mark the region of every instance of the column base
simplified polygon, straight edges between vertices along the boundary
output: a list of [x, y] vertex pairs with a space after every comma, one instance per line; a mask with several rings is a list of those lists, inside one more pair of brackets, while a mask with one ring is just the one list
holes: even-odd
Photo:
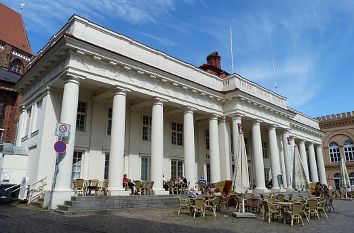
[[253, 191], [253, 193], [261, 193], [259, 194], [266, 193], [270, 193], [271, 191], [264, 187], [265, 188], [255, 188]]
[[161, 189], [157, 190], [153, 190], [154, 194], [157, 195], [169, 195], [169, 191], [167, 191], [164, 189]]
[[[72, 189], [68, 188], [55, 188], [53, 192], [49, 191], [48, 191], [45, 193], [43, 206], [46, 207], [48, 207], [50, 209], [57, 209], [58, 207], [58, 205], [60, 205], [64, 204], [65, 201], [67, 201], [71, 200], [71, 197], [74, 196], [74, 192]], [[49, 203], [50, 199], [51, 194], [52, 194], [52, 198], [51, 203]]]
[[110, 190], [108, 187], [108, 195], [113, 196], [129, 196], [131, 192], [130, 190], [120, 189], [119, 188], [117, 189], [111, 188]]
[[281, 191], [280, 187], [273, 187], [272, 189], [271, 187], [271, 192], [280, 192]]
[[295, 192], [295, 190], [291, 187], [287, 187], [286, 190], [286, 192]]

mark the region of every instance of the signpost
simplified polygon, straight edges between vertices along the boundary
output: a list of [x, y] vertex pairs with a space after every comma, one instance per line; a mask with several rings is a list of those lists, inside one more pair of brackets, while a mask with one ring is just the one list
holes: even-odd
[[62, 123], [57, 123], [56, 126], [55, 132], [55, 136], [57, 136], [59, 140], [54, 143], [54, 149], [57, 153], [56, 154], [55, 165], [53, 178], [50, 196], [49, 199], [48, 209], [50, 209], [52, 204], [53, 194], [56, 183], [57, 176], [59, 171], [60, 155], [66, 152], [66, 147], [67, 149], [66, 143], [64, 140], [68, 141], [69, 140], [70, 132], [70, 124]]

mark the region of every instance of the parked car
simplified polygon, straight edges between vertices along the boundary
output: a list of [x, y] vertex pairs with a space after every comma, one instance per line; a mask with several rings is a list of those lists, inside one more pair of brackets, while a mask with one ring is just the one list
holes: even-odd
[[[0, 203], [9, 203], [14, 199], [18, 198], [19, 193], [19, 189], [20, 185], [16, 184], [1, 184], [0, 187]], [[15, 190], [17, 191], [14, 191]]]

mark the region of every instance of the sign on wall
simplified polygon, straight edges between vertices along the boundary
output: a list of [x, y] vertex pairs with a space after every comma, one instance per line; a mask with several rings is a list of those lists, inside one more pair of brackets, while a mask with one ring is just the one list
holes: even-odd
[[64, 123], [57, 123], [56, 125], [55, 136], [60, 137], [60, 138], [63, 137], [69, 137], [70, 133], [70, 124]]

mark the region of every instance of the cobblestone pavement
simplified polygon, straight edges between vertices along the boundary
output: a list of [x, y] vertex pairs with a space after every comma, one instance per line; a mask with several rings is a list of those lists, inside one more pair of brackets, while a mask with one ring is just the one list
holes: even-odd
[[334, 205], [336, 212], [330, 213], [327, 219], [322, 216], [321, 220], [312, 217], [309, 223], [305, 222], [305, 226], [299, 224], [292, 227], [288, 224], [284, 224], [276, 221], [271, 223], [263, 222], [261, 216], [251, 219], [237, 219], [231, 216], [232, 209], [222, 211], [217, 213], [216, 218], [209, 212], [205, 218], [199, 217], [194, 218], [184, 212], [177, 216], [177, 208], [156, 209], [126, 210], [110, 215], [80, 216], [68, 217], [52, 212], [28, 208], [8, 206], [0, 206], [0, 233], [39, 232], [75, 232], [79, 233], [84, 232], [110, 232], [142, 232], [146, 233], [159, 232], [182, 232], [186, 233], [203, 232], [207, 233], [236, 232], [251, 232], [255, 233], [262, 232], [316, 232], [327, 233], [334, 232], [338, 233], [343, 232], [354, 232], [354, 201], [349, 201], [335, 200]]

